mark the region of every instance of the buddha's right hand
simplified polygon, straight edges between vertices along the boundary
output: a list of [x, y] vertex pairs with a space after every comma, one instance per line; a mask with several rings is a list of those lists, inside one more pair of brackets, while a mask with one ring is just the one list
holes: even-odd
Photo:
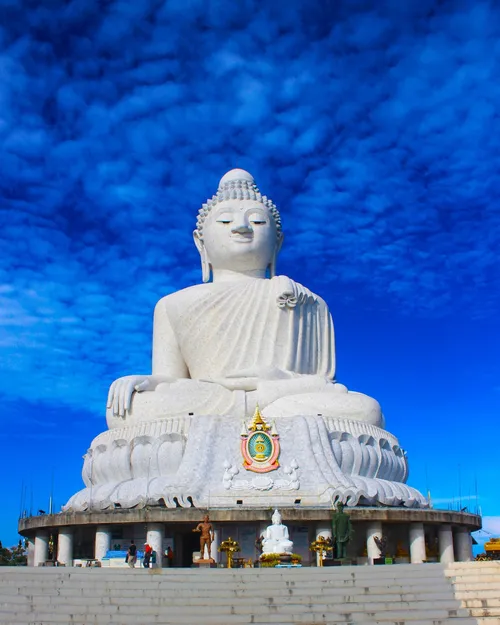
[[130, 411], [132, 400], [132, 396], [134, 392], [150, 391], [154, 391], [158, 385], [163, 382], [168, 382], [172, 380], [158, 376], [135, 375], [125, 376], [114, 381], [109, 390], [107, 404], [107, 409], [112, 409], [113, 415], [117, 416], [124, 417], [126, 413]]

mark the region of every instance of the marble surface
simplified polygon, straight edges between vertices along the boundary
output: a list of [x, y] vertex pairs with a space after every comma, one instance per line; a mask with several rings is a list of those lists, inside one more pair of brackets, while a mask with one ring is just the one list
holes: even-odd
[[222, 178], [217, 192], [200, 210], [194, 240], [200, 254], [203, 283], [168, 295], [159, 301], [154, 312], [152, 375], [128, 375], [113, 382], [110, 389], [106, 413], [108, 428], [118, 428], [131, 423], [189, 414], [250, 416], [258, 403], [264, 413], [275, 417], [314, 414], [360, 420], [379, 426], [383, 425], [383, 417], [377, 400], [350, 390], [335, 381], [335, 351], [333, 322], [328, 308], [323, 299], [289, 277], [276, 274], [276, 260], [283, 241], [280, 216], [273, 202], [261, 194], [249, 173], [234, 169]]
[[[276, 261], [283, 242], [281, 219], [274, 202], [260, 193], [251, 174], [242, 170], [231, 170], [221, 179], [217, 193], [201, 207], [193, 235], [201, 259], [202, 283], [161, 298], [154, 310], [152, 374], [128, 375], [111, 383], [106, 412], [108, 430], [96, 438], [85, 456], [83, 471], [85, 488], [69, 500], [66, 510], [103, 509], [151, 505], [180, 506], [235, 506], [237, 498], [249, 506], [284, 506], [299, 498], [304, 505], [329, 506], [338, 499], [349, 505], [378, 503], [411, 507], [428, 505], [422, 495], [405, 484], [408, 473], [407, 459], [397, 440], [386, 429], [381, 407], [375, 399], [350, 390], [335, 380], [334, 325], [325, 300], [287, 276], [277, 275]], [[279, 432], [281, 451], [278, 470], [257, 474], [242, 464], [239, 436], [242, 420], [249, 419], [258, 405], [267, 421], [274, 421]]]
[[117, 430], [118, 438], [114, 440], [112, 430], [97, 437], [85, 457], [83, 475], [86, 487], [70, 499], [64, 510], [102, 510], [114, 508], [117, 504], [123, 508], [151, 505], [213, 507], [236, 507], [239, 499], [248, 507], [268, 506], [273, 507], [293, 506], [296, 499], [300, 499], [303, 506], [330, 507], [338, 498], [349, 506], [381, 504], [392, 506], [427, 507], [427, 501], [419, 492], [405, 484], [408, 472], [407, 459], [396, 438], [387, 431], [362, 422], [308, 415], [275, 418], [275, 428], [279, 435], [281, 450], [278, 470], [261, 475], [244, 468], [240, 445], [241, 422], [230, 416], [213, 415], [164, 420]]

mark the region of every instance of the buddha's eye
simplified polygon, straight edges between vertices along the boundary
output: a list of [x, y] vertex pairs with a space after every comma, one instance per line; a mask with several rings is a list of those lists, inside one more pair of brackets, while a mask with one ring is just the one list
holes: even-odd
[[232, 220], [232, 215], [227, 213], [222, 213], [217, 217], [216, 222], [219, 223], [226, 225], [232, 223], [233, 219]]
[[255, 214], [257, 215], [250, 215], [249, 217], [249, 221], [251, 224], [258, 225], [262, 225], [267, 223], [267, 221], [265, 217], [259, 214]]

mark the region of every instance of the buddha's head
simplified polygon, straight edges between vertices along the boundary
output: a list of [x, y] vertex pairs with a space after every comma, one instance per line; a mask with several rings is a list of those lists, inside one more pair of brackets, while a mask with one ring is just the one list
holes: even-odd
[[272, 524], [275, 525], [281, 525], [282, 521], [282, 518], [278, 510], [276, 508], [272, 516]]
[[193, 234], [194, 240], [201, 257], [204, 283], [210, 279], [211, 270], [229, 270], [242, 273], [255, 272], [268, 272], [271, 277], [275, 274], [276, 259], [282, 244], [283, 237], [279, 212], [271, 200], [261, 195], [252, 176], [244, 170], [234, 168], [221, 179], [217, 193], [200, 208], [196, 229]]

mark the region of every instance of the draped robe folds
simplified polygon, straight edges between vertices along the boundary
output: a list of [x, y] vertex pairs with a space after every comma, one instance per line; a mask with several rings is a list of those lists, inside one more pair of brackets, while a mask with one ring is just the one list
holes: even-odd
[[188, 368], [192, 379], [218, 379], [237, 374], [241, 371], [257, 371], [269, 368], [277, 368], [284, 371], [333, 379], [335, 366], [333, 324], [325, 302], [309, 292], [306, 302], [294, 306], [296, 285], [288, 278], [280, 276], [270, 280], [260, 279], [229, 284], [223, 289], [211, 289], [212, 285], [205, 285], [206, 293], [194, 301], [186, 312], [171, 321], [184, 360]]
[[[170, 416], [194, 415], [218, 415], [251, 416], [258, 402], [265, 416], [290, 416], [298, 414], [318, 414], [363, 420], [379, 426], [381, 421], [380, 407], [376, 401], [359, 393], [347, 392], [347, 388], [334, 383], [335, 361], [333, 321], [323, 300], [285, 276], [278, 276], [271, 279], [252, 279], [230, 283], [214, 283], [193, 286], [166, 297], [158, 303], [167, 318], [175, 345], [159, 343], [155, 348], [170, 354], [176, 349], [175, 360], [184, 364], [187, 375], [158, 385], [155, 392], [135, 393], [128, 419], [146, 421]], [[232, 377], [257, 379], [256, 390], [230, 383]], [[123, 423], [107, 411], [108, 427], [119, 427]]]

